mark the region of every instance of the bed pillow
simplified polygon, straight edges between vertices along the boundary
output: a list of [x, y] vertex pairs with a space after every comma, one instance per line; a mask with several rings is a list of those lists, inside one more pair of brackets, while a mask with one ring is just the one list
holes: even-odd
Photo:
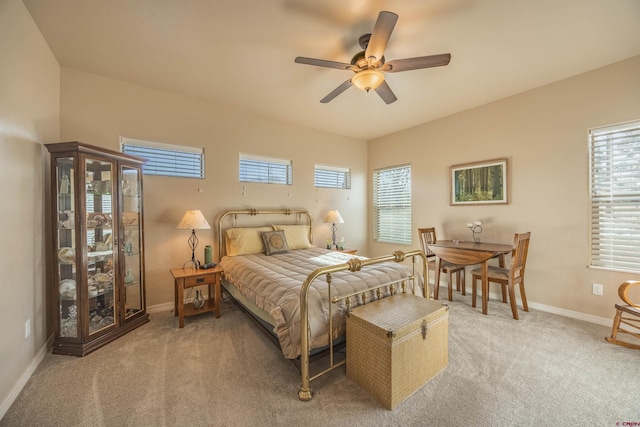
[[288, 245], [290, 250], [299, 249], [306, 249], [312, 247], [312, 245], [309, 239], [309, 233], [310, 227], [307, 225], [273, 225], [274, 230], [280, 230], [284, 231]]
[[265, 231], [269, 231], [273, 230], [272, 227], [248, 227], [246, 228], [230, 228], [226, 230], [226, 255], [231, 256], [250, 254], [257, 254], [265, 251], [261, 233]]
[[262, 239], [264, 244], [265, 250], [266, 255], [270, 256], [271, 255], [286, 253], [289, 251], [289, 247], [287, 241], [284, 231], [281, 230], [277, 231], [266, 231], [262, 233]]

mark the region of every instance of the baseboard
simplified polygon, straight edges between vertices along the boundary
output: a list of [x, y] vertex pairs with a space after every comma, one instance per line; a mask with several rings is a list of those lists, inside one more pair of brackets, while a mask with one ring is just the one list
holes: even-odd
[[147, 306], [147, 312], [150, 313], [166, 312], [169, 311], [169, 312], [174, 311], [175, 307], [173, 302], [169, 303], [164, 303], [151, 306]]
[[52, 344], [54, 336], [51, 335], [43, 347], [39, 350], [23, 374], [10, 392], [0, 406], [0, 420], [2, 419], [9, 409], [24, 387], [47, 353]]
[[[528, 306], [534, 309], [575, 319], [610, 327], [612, 324], [612, 318], [605, 318], [571, 310], [528, 301]], [[489, 293], [490, 299], [502, 300], [502, 294], [491, 292]], [[520, 298], [516, 298], [517, 303], [521, 308], [522, 302]], [[448, 288], [446, 283], [441, 283], [440, 288]], [[471, 289], [466, 288], [466, 293], [471, 296]], [[478, 298], [481, 298], [481, 294], [478, 294]], [[443, 294], [441, 290], [439, 294]]]
[[[578, 320], [586, 321], [592, 323], [601, 325], [611, 327], [613, 322], [613, 318], [604, 318], [575, 311], [546, 305], [533, 302], [528, 302], [529, 307], [538, 310], [560, 315]], [[521, 300], [517, 299], [519, 305], [521, 305]]]
[[[147, 306], [147, 312], [150, 313], [167, 312], [167, 311], [171, 312], [176, 309], [172, 301], [171, 303], [164, 303], [151, 306]], [[194, 297], [187, 297], [185, 300], [185, 304], [193, 303]], [[203, 292], [202, 296], [205, 300], [209, 298], [208, 294], [204, 293]]]

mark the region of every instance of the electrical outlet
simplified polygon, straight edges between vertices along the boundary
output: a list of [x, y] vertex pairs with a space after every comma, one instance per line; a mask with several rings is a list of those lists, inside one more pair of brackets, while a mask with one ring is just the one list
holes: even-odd
[[601, 284], [593, 283], [592, 286], [592, 293], [595, 295], [602, 296], [603, 294], [603, 285]]
[[25, 338], [27, 338], [30, 336], [31, 332], [30, 323], [30, 319], [27, 319], [26, 323], [25, 321]]

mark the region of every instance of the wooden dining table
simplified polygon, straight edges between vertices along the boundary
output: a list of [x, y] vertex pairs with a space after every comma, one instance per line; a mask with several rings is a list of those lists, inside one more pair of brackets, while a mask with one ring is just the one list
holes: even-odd
[[[487, 315], [488, 296], [489, 292], [488, 269], [488, 260], [497, 256], [499, 257], [499, 265], [503, 268], [505, 264], [504, 260], [505, 256], [513, 251], [513, 245], [455, 240], [438, 240], [434, 243], [428, 243], [427, 246], [436, 256], [435, 275], [435, 284], [439, 284], [441, 266], [442, 260], [459, 265], [470, 265], [481, 264], [482, 278], [482, 313]], [[438, 299], [438, 292], [439, 286], [434, 286], [434, 299]], [[475, 297], [471, 306], [475, 307]]]

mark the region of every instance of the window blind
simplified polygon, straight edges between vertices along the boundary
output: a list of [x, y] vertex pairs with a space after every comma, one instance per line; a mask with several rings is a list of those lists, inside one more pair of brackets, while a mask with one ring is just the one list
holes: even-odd
[[146, 159], [147, 161], [143, 166], [143, 173], [147, 175], [155, 175], [204, 179], [204, 149], [200, 148], [183, 146], [126, 138], [121, 138], [122, 153], [128, 154]]
[[292, 184], [292, 161], [288, 160], [265, 157], [246, 154], [241, 153], [239, 163], [239, 178], [241, 182], [273, 183], [274, 184]]
[[346, 189], [351, 189], [351, 176], [350, 169], [348, 168], [316, 164], [314, 169], [315, 183], [315, 187]]
[[590, 188], [591, 206], [590, 223], [591, 227], [590, 262], [591, 266], [615, 270], [636, 272], [640, 271], [640, 121], [626, 124], [593, 129], [590, 132]]
[[382, 169], [374, 171], [373, 179], [374, 201], [374, 240], [381, 242], [411, 244], [412, 229], [411, 206], [411, 165], [403, 165], [396, 167]]

